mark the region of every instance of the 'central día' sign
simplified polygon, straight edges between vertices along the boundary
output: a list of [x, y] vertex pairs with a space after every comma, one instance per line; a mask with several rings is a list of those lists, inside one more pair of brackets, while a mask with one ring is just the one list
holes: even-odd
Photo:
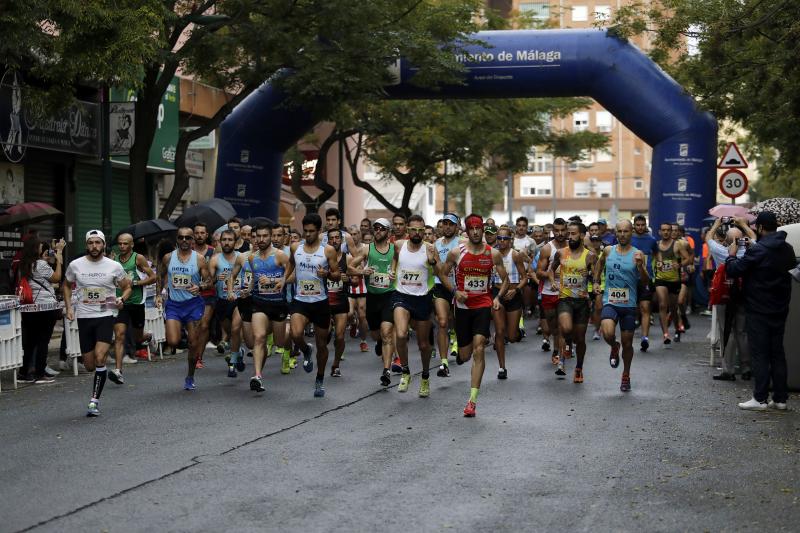
[[27, 147], [61, 151], [97, 157], [99, 152], [100, 111], [99, 104], [77, 101], [53, 115], [46, 116], [31, 108], [25, 96], [25, 87], [20, 73], [8, 69], [0, 80], [0, 138], [5, 155], [12, 162], [19, 162], [24, 156]]

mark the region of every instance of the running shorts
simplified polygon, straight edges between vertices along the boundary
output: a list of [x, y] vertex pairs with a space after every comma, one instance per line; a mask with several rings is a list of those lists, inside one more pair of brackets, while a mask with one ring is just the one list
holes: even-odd
[[113, 328], [115, 321], [115, 317], [109, 316], [90, 318], [78, 318], [79, 341], [81, 353], [83, 354], [91, 352], [95, 349], [96, 344], [100, 342], [108, 344], [112, 344], [113, 334]]
[[570, 314], [573, 319], [573, 324], [578, 325], [588, 325], [590, 314], [590, 303], [589, 299], [583, 298], [569, 298], [562, 298], [558, 301], [557, 308], [558, 316], [563, 313]]
[[167, 300], [165, 307], [165, 320], [175, 320], [185, 324], [189, 322], [198, 321], [202, 318], [204, 311], [205, 304], [203, 298], [198, 296], [185, 301], [179, 302], [171, 300]]
[[315, 302], [304, 302], [295, 299], [291, 305], [291, 313], [305, 316], [308, 320], [314, 324], [315, 328], [326, 330], [330, 328], [331, 322], [331, 309], [327, 300]]
[[131, 327], [137, 329], [143, 329], [145, 322], [145, 308], [144, 304], [126, 304], [119, 312], [113, 324], [130, 324]]
[[252, 314], [252, 297], [246, 297], [237, 299], [236, 304], [243, 322], [251, 322]]
[[620, 329], [623, 331], [634, 331], [636, 327], [637, 308], [620, 307], [608, 304], [603, 306], [601, 313], [601, 320], [611, 319], [620, 325]]
[[214, 313], [215, 317], [219, 320], [231, 320], [233, 316], [234, 311], [237, 307], [237, 301], [231, 301], [224, 299], [219, 298], [216, 303]]
[[432, 293], [434, 299], [439, 298], [447, 301], [452, 304], [454, 297], [452, 292], [446, 289], [444, 285], [440, 283], [434, 285]]
[[393, 323], [393, 309], [391, 303], [392, 292], [380, 293], [382, 294], [367, 293], [366, 304], [366, 317], [368, 325], [370, 331], [376, 331], [380, 329], [381, 323], [386, 322]]
[[541, 305], [544, 312], [556, 310], [558, 305], [559, 300], [559, 296], [557, 295], [541, 294]]
[[475, 309], [464, 309], [456, 307], [454, 312], [455, 316], [455, 327], [457, 342], [460, 347], [466, 346], [472, 344], [474, 336], [479, 335], [489, 339], [490, 331], [491, 307], [483, 307]]
[[680, 293], [681, 285], [680, 281], [665, 281], [656, 279], [655, 283], [655, 287], [666, 287], [669, 294], [677, 295]]
[[251, 322], [252, 320], [252, 315], [259, 313], [265, 314], [270, 321], [279, 322], [286, 320], [289, 311], [288, 306], [285, 302], [264, 302], [253, 297], [251, 309]]
[[396, 308], [403, 308], [409, 312], [412, 320], [419, 321], [427, 321], [430, 319], [432, 303], [430, 295], [409, 295], [395, 291], [392, 293], [391, 304], [392, 311]]
[[[516, 311], [522, 309], [523, 305], [523, 297], [521, 291], [517, 291], [515, 295], [511, 299], [501, 298], [500, 301], [506, 312], [511, 312]], [[492, 299], [496, 298], [499, 293], [499, 287], [492, 287]]]

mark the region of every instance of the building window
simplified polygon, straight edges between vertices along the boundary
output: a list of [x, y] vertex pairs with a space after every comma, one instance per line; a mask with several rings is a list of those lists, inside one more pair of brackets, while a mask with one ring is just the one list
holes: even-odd
[[641, 149], [639, 147], [635, 147], [633, 151], [635, 156], [640, 156], [641, 154]]
[[577, 171], [581, 167], [587, 168], [592, 166], [594, 159], [593, 154], [591, 150], [582, 150], [581, 153], [581, 157], [577, 160], [570, 162], [569, 166], [569, 170], [573, 171]]
[[589, 123], [589, 112], [587, 111], [573, 113], [573, 131], [575, 132], [584, 131], [588, 129]]
[[[550, 6], [549, 2], [520, 2], [519, 7], [519, 12], [527, 17], [540, 22], [549, 20], [550, 16]], [[537, 24], [533, 24], [534, 27]]]
[[596, 123], [597, 131], [601, 133], [607, 133], [612, 131], [613, 120], [610, 112], [606, 111], [596, 111]]
[[587, 6], [572, 6], [572, 22], [586, 22], [588, 19], [588, 10]]
[[534, 146], [528, 154], [528, 165], [527, 170], [531, 172], [540, 173], [550, 173], [552, 170], [552, 156], [544, 151], [538, 150]]
[[603, 198], [610, 198], [612, 195], [613, 187], [613, 183], [609, 181], [603, 181], [597, 183], [596, 190], [597, 196]]
[[592, 186], [590, 182], [579, 182], [575, 181], [574, 184], [574, 196], [577, 198], [589, 198], [592, 191]]
[[637, 190], [643, 190], [644, 188], [644, 180], [640, 179], [635, 179], [634, 182], [634, 189]]
[[610, 151], [606, 150], [596, 150], [596, 160], [598, 163], [603, 162], [609, 162], [613, 161], [613, 157]]
[[611, 17], [611, 6], [607, 5], [596, 5], [594, 13], [595, 20], [599, 22], [606, 22], [610, 21]]
[[520, 177], [520, 197], [548, 197], [552, 195], [552, 176], [538, 176], [524, 175]]

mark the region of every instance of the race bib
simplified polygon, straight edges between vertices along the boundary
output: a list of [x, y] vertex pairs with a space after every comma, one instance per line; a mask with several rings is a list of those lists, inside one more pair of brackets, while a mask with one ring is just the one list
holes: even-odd
[[381, 288], [379, 289], [389, 288], [391, 283], [388, 273], [382, 273], [374, 272], [370, 277], [370, 285], [374, 288]]
[[192, 283], [191, 275], [185, 274], [181, 274], [173, 273], [171, 279], [173, 288], [177, 289], [188, 290]]
[[614, 305], [628, 305], [630, 300], [629, 295], [629, 288], [613, 288], [608, 290], [608, 303]]
[[401, 270], [398, 277], [398, 281], [401, 285], [409, 287], [421, 288], [423, 284], [423, 275], [422, 271], [416, 270]]
[[328, 292], [339, 292], [341, 291], [343, 286], [341, 280], [337, 281], [334, 281], [330, 279], [328, 279], [326, 283]]
[[316, 296], [321, 295], [321, 286], [319, 280], [315, 279], [307, 279], [298, 281], [298, 294], [302, 296]]
[[585, 286], [585, 276], [578, 274], [571, 274], [562, 276], [561, 281], [562, 286], [567, 289], [576, 290], [583, 290]]
[[277, 285], [279, 278], [275, 277], [268, 277], [264, 276], [259, 278], [258, 289], [258, 294], [276, 294], [280, 292]]
[[102, 305], [106, 304], [107, 296], [107, 289], [103, 287], [84, 287], [82, 290], [82, 295], [81, 302], [86, 305]]
[[244, 285], [245, 287], [249, 287], [251, 283], [253, 278], [253, 274], [252, 271], [244, 271]]
[[660, 271], [663, 272], [671, 272], [674, 268], [674, 263], [671, 261], [665, 261], [660, 263]]
[[487, 277], [483, 276], [465, 276], [464, 281], [464, 288], [466, 292], [471, 293], [483, 293], [487, 292], [488, 282]]
[[229, 272], [226, 271], [217, 275], [217, 280], [221, 282], [226, 282], [228, 277]]

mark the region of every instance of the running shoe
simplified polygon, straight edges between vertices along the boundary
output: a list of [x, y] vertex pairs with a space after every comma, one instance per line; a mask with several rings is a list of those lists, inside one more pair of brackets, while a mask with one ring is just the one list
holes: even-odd
[[245, 371], [246, 368], [246, 364], [243, 358], [240, 357], [238, 361], [236, 362], [235, 366], [237, 371], [241, 372]]
[[297, 365], [297, 357], [294, 355], [290, 355], [289, 358], [289, 368], [291, 369], [295, 369]]
[[645, 352], [649, 349], [649, 341], [647, 337], [642, 337], [641, 343], [640, 346], [640, 351]]
[[553, 366], [556, 366], [560, 364], [560, 357], [557, 353], [553, 353], [551, 357], [551, 362]]
[[391, 369], [392, 373], [393, 373], [397, 374], [402, 373], [402, 365], [399, 356], [395, 356], [395, 357], [392, 362]]
[[450, 355], [452, 357], [457, 357], [458, 351], [458, 344], [454, 342], [452, 342], [449, 347]]
[[237, 372], [233, 365], [228, 367], [227, 377], [232, 378], [238, 377], [237, 376]]
[[196, 390], [196, 386], [193, 377], [186, 377], [185, 380], [183, 390], [192, 391]]
[[686, 314], [685, 314], [683, 315], [682, 316], [682, 320], [685, 330], [687, 330], [691, 329], [691, 325], [688, 319]]
[[391, 375], [389, 370], [388, 369], [384, 369], [381, 374], [380, 379], [381, 385], [385, 387], [389, 386], [391, 383]]
[[739, 403], [737, 404], [740, 409], [746, 410], [761, 411], [765, 411], [769, 408], [769, 404], [766, 402], [760, 402], [754, 398], [752, 398], [746, 402]]
[[204, 364], [202, 359], [201, 357], [196, 360], [196, 366], [195, 364], [196, 369], [202, 369], [204, 368]]
[[228, 343], [224, 341], [221, 341], [216, 347], [218, 354], [223, 355], [227, 352], [228, 348]]
[[507, 379], [507, 370], [504, 368], [500, 368], [498, 372], [497, 378], [501, 380], [503, 380]]
[[476, 403], [471, 401], [468, 401], [464, 409], [463, 414], [464, 412], [464, 417], [475, 417], [476, 415]]
[[360, 351], [363, 352], [368, 352], [369, 350], [368, 345], [366, 342], [362, 341], [360, 344]]
[[520, 339], [522, 339], [526, 337], [526, 332], [524, 328], [520, 328], [522, 329], [519, 329], [520, 337]]
[[541, 348], [543, 352], [549, 352], [551, 347], [550, 342], [548, 339], [544, 339], [542, 343]]
[[674, 342], [679, 343], [681, 342], [681, 331], [677, 331], [674, 336]]
[[611, 348], [609, 359], [610, 366], [613, 368], [618, 368], [620, 360], [619, 356], [620, 348], [620, 342], [616, 341]]
[[579, 384], [584, 382], [584, 378], [583, 373], [581, 368], [575, 368], [574, 372], [573, 383]]
[[566, 376], [566, 373], [564, 369], [564, 365], [563, 363], [559, 363], [555, 372], [555, 375], [561, 377]]
[[100, 416], [99, 405], [99, 400], [90, 400], [86, 416], [89, 417], [95, 417]]
[[450, 375], [449, 366], [450, 365], [443, 361], [439, 368], [437, 372], [437, 376], [440, 377], [449, 377]]
[[250, 390], [257, 392], [265, 392], [265, 387], [264, 387], [262, 378], [259, 376], [253, 376], [250, 381]]
[[[138, 360], [135, 358], [130, 357], [129, 355], [125, 354], [123, 358], [123, 363], [126, 364], [137, 364]], [[142, 358], [141, 356], [142, 359], [147, 359], [147, 356], [146, 349]], [[138, 354], [137, 357], [139, 357]]]
[[289, 355], [288, 350], [282, 349], [281, 360], [281, 374], [289, 374], [291, 370], [290, 367], [290, 359]]
[[124, 379], [120, 370], [115, 369], [108, 372], [108, 379], [114, 383], [120, 385], [124, 384]]
[[536, 333], [538, 335], [542, 335], [543, 331], [541, 326], [537, 326]]
[[398, 392], [407, 392], [408, 389], [411, 382], [411, 374], [403, 373], [398, 388]]
[[303, 368], [306, 373], [309, 373], [313, 371], [314, 366], [313, 362], [311, 358], [312, 353], [312, 349], [310, 345], [306, 345], [305, 350], [301, 350], [303, 353]]
[[592, 340], [597, 341], [595, 340], [600, 340], [601, 337], [600, 336], [599, 332], [596, 330], [595, 330], [593, 335]]
[[418, 394], [420, 398], [425, 398], [429, 397], [430, 393], [430, 384], [429, 379], [423, 378], [422, 377], [421, 381]]
[[325, 396], [325, 390], [323, 384], [323, 380], [318, 378], [315, 380], [314, 397], [319, 398], [321, 398]]
[[665, 346], [666, 346], [671, 344], [671, 340], [668, 333], [664, 333], [663, 338], [663, 342]]
[[331, 370], [331, 377], [341, 377], [340, 367], [332, 367]]
[[36, 378], [34, 382], [36, 384], [48, 384], [55, 383], [55, 379], [53, 377], [49, 376], [46, 374], [42, 374], [42, 375]]
[[787, 406], [786, 402], [775, 402], [774, 400], [770, 399], [767, 405], [769, 409], [772, 409], [784, 411], [787, 410]]
[[621, 380], [620, 389], [623, 392], [627, 392], [631, 391], [630, 375], [623, 373], [622, 376]]

